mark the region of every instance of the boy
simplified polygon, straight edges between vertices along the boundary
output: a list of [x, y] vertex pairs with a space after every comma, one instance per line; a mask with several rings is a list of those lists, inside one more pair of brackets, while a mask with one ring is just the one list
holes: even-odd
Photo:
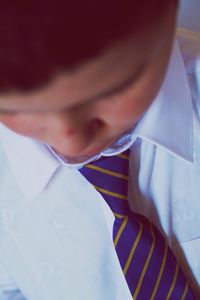
[[[111, 239], [113, 220], [113, 214], [95, 189], [78, 171], [85, 163], [103, 155], [112, 155], [120, 153], [131, 146], [130, 181], [129, 201], [132, 209], [147, 216], [167, 235], [169, 243], [173, 249], [189, 279], [191, 286], [198, 292], [200, 277], [198, 211], [200, 165], [198, 129], [199, 123], [199, 96], [198, 92], [199, 48], [198, 34], [185, 37], [184, 31], [180, 36], [178, 45], [174, 38], [178, 2], [173, 0], [167, 1], [151, 0], [141, 4], [136, 1], [82, 1], [71, 3], [40, 0], [36, 1], [17, 1], [13, 4], [1, 4], [0, 31], [1, 64], [0, 85], [1, 154], [0, 208], [2, 213], [0, 231], [0, 299], [71, 299], [75, 300], [106, 299], [128, 299], [132, 298], [119, 265]], [[185, 59], [188, 78], [180, 51], [180, 47], [186, 52]]]

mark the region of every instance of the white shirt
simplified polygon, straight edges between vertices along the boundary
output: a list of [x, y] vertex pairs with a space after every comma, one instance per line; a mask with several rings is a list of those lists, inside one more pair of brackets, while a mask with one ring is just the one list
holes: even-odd
[[[12, 132], [1, 124], [0, 129], [0, 300], [22, 300], [24, 296], [28, 300], [58, 300], [62, 299], [81, 300], [125, 300], [132, 299], [118, 260], [112, 241], [112, 229], [114, 218], [110, 209], [101, 196], [77, 169], [64, 166], [44, 145]], [[133, 210], [144, 214], [152, 220], [167, 236], [170, 244], [180, 261], [182, 268], [186, 271], [190, 281], [197, 287], [200, 281], [200, 172], [200, 35], [183, 30], [179, 32], [172, 54], [167, 74], [158, 95], [135, 129], [136, 140], [131, 148], [130, 183], [129, 201]]]

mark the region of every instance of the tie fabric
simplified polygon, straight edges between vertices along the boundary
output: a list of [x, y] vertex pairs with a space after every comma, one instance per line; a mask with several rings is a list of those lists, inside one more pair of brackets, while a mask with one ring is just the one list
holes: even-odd
[[107, 157], [103, 157], [96, 161], [88, 164], [79, 170], [94, 186], [102, 195], [113, 212], [115, 217], [113, 229], [113, 240], [120, 264], [124, 274], [133, 299], [150, 300], [194, 300], [195, 298], [181, 269], [180, 268], [176, 259], [163, 236], [153, 224], [148, 221], [144, 216], [131, 212], [128, 204], [129, 156], [129, 149], [123, 153], [116, 156]]

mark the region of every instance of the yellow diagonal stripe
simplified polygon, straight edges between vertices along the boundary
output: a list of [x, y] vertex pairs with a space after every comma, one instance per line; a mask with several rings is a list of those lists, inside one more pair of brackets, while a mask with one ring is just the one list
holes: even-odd
[[120, 218], [121, 219], [127, 217], [125, 215], [117, 214], [119, 213], [114, 213], [115, 217]]
[[120, 228], [115, 238], [114, 243], [115, 247], [116, 247], [122, 233], [128, 221], [128, 217], [127, 215], [124, 219], [124, 220], [121, 226], [120, 227]]
[[163, 273], [166, 262], [167, 255], [168, 251], [168, 245], [166, 241], [165, 240], [165, 245], [164, 254], [160, 270], [158, 276], [155, 287], [154, 289], [151, 297], [150, 300], [153, 300], [155, 297], [155, 295], [157, 291], [161, 278]]
[[95, 185], [93, 186], [100, 192], [114, 197], [124, 200], [128, 200], [128, 197], [121, 194], [115, 193], [99, 187]]
[[137, 297], [141, 287], [145, 274], [149, 264], [150, 260], [152, 256], [155, 245], [155, 235], [153, 231], [152, 225], [150, 223], [150, 229], [153, 239], [149, 252], [148, 256], [146, 261], [142, 272], [138, 283], [135, 291], [133, 295], [133, 299]]
[[129, 160], [129, 156], [121, 153], [121, 154], [116, 155], [121, 158]]
[[178, 267], [178, 262], [177, 262], [175, 271], [171, 287], [166, 299], [167, 300], [169, 300], [172, 293], [177, 279], [179, 266]]
[[123, 270], [124, 274], [125, 276], [127, 272], [131, 262], [133, 256], [138, 244], [141, 237], [143, 226], [144, 225], [140, 222], [139, 221], [140, 226], [139, 231], [137, 237], [134, 242], [130, 253], [125, 266]]
[[186, 284], [183, 294], [181, 298], [181, 300], [184, 300], [186, 296], [188, 289], [188, 282], [186, 282]]
[[97, 171], [101, 172], [105, 174], [111, 175], [111, 176], [123, 179], [128, 180], [128, 176], [112, 171], [111, 171], [107, 169], [102, 168], [97, 166], [95, 166], [91, 164], [88, 164], [84, 166], [90, 169], [93, 169]]

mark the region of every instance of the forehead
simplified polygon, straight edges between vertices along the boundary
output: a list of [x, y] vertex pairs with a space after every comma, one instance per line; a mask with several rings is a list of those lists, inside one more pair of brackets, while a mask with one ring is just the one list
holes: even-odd
[[[162, 41], [163, 37], [154, 30], [154, 34], [145, 32], [138, 36], [132, 36], [114, 45], [99, 56], [88, 62], [72, 72], [65, 74], [60, 74], [51, 81], [48, 85], [41, 89], [33, 91], [32, 93], [13, 93], [11, 92], [0, 96], [0, 109], [27, 110], [46, 110], [47, 106], [49, 110], [61, 109], [65, 106], [67, 107], [74, 106], [85, 103], [91, 99], [96, 99], [102, 95], [108, 94], [119, 87], [122, 86], [131, 79], [133, 80], [151, 60], [159, 50], [162, 45]], [[159, 39], [159, 43], [155, 42]]]

